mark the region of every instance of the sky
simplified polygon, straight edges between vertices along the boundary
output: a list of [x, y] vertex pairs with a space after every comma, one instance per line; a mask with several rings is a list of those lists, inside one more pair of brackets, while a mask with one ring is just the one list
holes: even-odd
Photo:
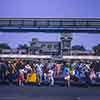
[[[3, 18], [38, 18], [42, 17], [43, 18], [63, 18], [99, 18], [100, 16], [100, 0], [0, 0], [0, 17]], [[32, 37], [36, 37], [40, 39], [38, 40], [45, 41], [52, 41], [59, 40], [60, 36], [59, 34], [41, 33], [5, 33], [0, 33], [0, 43], [5, 42], [7, 43], [14, 48], [19, 44], [24, 43], [30, 42]], [[77, 34], [73, 34], [73, 38], [72, 45], [76, 45], [76, 44], [80, 45], [84, 45], [86, 48], [87, 49], [91, 49], [91, 47], [100, 43], [100, 34], [96, 34], [76, 33]]]

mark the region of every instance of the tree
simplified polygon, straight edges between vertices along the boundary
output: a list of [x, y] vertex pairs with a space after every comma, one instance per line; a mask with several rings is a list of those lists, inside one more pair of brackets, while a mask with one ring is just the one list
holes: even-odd
[[11, 49], [11, 47], [6, 43], [1, 43], [0, 45], [0, 49]]
[[[26, 53], [24, 54], [28, 53], [29, 49], [28, 45], [26, 44], [21, 45], [23, 44], [19, 44], [17, 48], [17, 52], [22, 54]], [[24, 50], [24, 51], [23, 52], [23, 50]]]
[[72, 45], [72, 50], [77, 50], [84, 51], [87, 50], [83, 47], [85, 46], [79, 45], [74, 45], [73, 47]]
[[17, 48], [18, 49], [24, 49], [28, 50], [28, 48], [29, 48], [27, 44], [21, 45], [23, 44], [19, 44]]
[[97, 45], [92, 48], [95, 53], [95, 55], [100, 55], [100, 44]]

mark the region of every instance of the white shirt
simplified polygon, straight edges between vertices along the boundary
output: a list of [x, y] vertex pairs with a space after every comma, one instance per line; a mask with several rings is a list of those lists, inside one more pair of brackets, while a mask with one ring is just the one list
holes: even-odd
[[43, 64], [36, 64], [36, 71], [41, 72], [42, 72], [42, 68], [44, 67]]
[[49, 70], [48, 72], [48, 76], [51, 77], [53, 77], [53, 72], [54, 74], [53, 70]]
[[24, 69], [24, 71], [26, 74], [29, 70], [32, 71], [32, 69], [30, 65], [26, 65]]
[[27, 65], [29, 66], [25, 66], [26, 69], [31, 70], [32, 70], [31, 66]]
[[20, 74], [21, 73], [24, 73], [24, 69], [19, 69]]

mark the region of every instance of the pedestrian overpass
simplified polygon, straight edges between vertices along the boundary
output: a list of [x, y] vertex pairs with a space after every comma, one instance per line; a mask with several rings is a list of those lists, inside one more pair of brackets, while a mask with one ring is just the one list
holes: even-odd
[[59, 32], [60, 33], [67, 32], [74, 33], [72, 32], [77, 33], [82, 33], [80, 32], [87, 33], [100, 33], [100, 18], [0, 18], [0, 31], [3, 32], [50, 32], [52, 33], [57, 32], [55, 33]]

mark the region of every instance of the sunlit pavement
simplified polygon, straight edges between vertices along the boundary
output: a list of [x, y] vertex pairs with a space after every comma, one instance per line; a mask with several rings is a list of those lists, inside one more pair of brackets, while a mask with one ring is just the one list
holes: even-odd
[[65, 87], [61, 87], [57, 86], [53, 87], [41, 86], [42, 87], [34, 86], [22, 86], [24, 87], [20, 86], [22, 87], [15, 86], [11, 85], [13, 86], [7, 86], [1, 85], [0, 88], [0, 100], [100, 100], [100, 87], [87, 87], [89, 88], [83, 87], [68, 87], [70, 88]]

